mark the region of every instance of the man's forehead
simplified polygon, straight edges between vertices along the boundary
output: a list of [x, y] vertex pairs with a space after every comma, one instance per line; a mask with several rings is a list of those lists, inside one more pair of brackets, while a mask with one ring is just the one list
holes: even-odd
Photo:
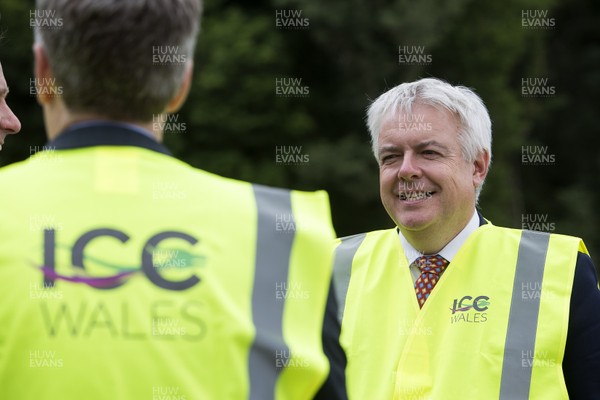
[[450, 146], [457, 138], [460, 127], [457, 119], [452, 113], [447, 110], [427, 105], [420, 105], [415, 104], [408, 113], [404, 109], [388, 113], [382, 122], [378, 141], [380, 152], [385, 145], [398, 145], [420, 147], [424, 143], [442, 143], [446, 147]]
[[400, 109], [389, 111], [382, 121], [380, 131], [382, 133], [389, 130], [402, 131], [431, 131], [434, 125], [445, 130], [452, 127], [459, 128], [459, 122], [457, 116], [446, 109], [425, 104], [414, 104], [409, 111]]

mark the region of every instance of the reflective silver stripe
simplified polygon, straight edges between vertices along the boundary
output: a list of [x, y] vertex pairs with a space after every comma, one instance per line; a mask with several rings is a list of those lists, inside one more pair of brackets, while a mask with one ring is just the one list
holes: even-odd
[[523, 231], [519, 247], [508, 324], [505, 346], [500, 389], [500, 400], [528, 399], [530, 390], [534, 351], [540, 303], [540, 296], [523, 296], [523, 289], [533, 287], [541, 289], [550, 235], [546, 233]]
[[355, 235], [343, 238], [340, 240], [342, 241], [335, 250], [335, 254], [333, 272], [333, 279], [338, 307], [338, 318], [341, 324], [343, 316], [348, 288], [350, 279], [353, 259], [356, 252], [366, 236], [366, 232], [361, 234]]
[[291, 204], [291, 192], [285, 190], [269, 188], [253, 184], [258, 216], [255, 273], [252, 298], [252, 314], [256, 335], [249, 354], [249, 400], [269, 400], [275, 397], [275, 386], [283, 365], [287, 365], [290, 353], [283, 337], [283, 319], [284, 299], [276, 299], [276, 291], [287, 287], [290, 254], [295, 235], [293, 230], [276, 230], [277, 222], [282, 220], [289, 221], [293, 216]]

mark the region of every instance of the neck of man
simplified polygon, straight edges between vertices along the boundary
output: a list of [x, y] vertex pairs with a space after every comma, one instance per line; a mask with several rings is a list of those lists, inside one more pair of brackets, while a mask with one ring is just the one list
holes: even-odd
[[432, 255], [437, 254], [464, 229], [472, 217], [475, 210], [474, 206], [469, 208], [469, 212], [459, 216], [449, 221], [444, 221], [444, 225], [436, 224], [421, 230], [411, 230], [404, 227], [399, 227], [402, 234], [406, 239], [416, 250], [425, 255]]
[[53, 102], [44, 106], [44, 119], [47, 137], [50, 141], [54, 139], [70, 126], [74, 124], [89, 121], [100, 121], [126, 123], [135, 125], [149, 132], [158, 142], [162, 142], [163, 138], [163, 130], [155, 130], [152, 122], [129, 121], [121, 120], [115, 120], [93, 113], [81, 113], [73, 112], [66, 107], [63, 102]]

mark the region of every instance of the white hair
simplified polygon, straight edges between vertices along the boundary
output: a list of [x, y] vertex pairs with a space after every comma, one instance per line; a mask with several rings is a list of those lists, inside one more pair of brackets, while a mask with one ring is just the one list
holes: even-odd
[[[432, 78], [426, 78], [413, 82], [400, 84], [379, 96], [369, 107], [367, 113], [367, 125], [371, 136], [373, 153], [378, 159], [378, 138], [383, 121], [389, 113], [403, 112], [410, 113], [412, 104], [422, 104], [445, 109], [457, 117], [460, 125], [458, 135], [464, 158], [469, 162], [473, 162], [482, 151], [488, 152], [491, 161], [491, 144], [492, 140], [491, 121], [487, 110], [481, 98], [470, 89], [463, 86], [454, 86], [441, 80]], [[483, 183], [476, 189], [476, 197], [478, 199]]]

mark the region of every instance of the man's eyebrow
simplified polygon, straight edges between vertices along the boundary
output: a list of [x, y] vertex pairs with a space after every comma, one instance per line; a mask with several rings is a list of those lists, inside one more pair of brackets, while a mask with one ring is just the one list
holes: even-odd
[[441, 143], [434, 140], [428, 140], [430, 141], [425, 141], [417, 144], [414, 148], [421, 149], [426, 148], [431, 146], [440, 148], [447, 151], [448, 147]]
[[379, 153], [381, 153], [387, 151], [398, 151], [402, 149], [400, 147], [395, 145], [388, 144], [383, 146], [379, 149]]
[[[441, 143], [437, 141], [433, 140], [429, 140], [427, 141], [421, 142], [415, 145], [415, 148], [418, 150], [432, 146], [432, 147], [436, 147], [444, 150], [448, 150], [448, 147]], [[402, 151], [402, 148], [396, 145], [388, 144], [383, 146], [379, 149], [379, 153], [388, 152], [393, 152]]]

